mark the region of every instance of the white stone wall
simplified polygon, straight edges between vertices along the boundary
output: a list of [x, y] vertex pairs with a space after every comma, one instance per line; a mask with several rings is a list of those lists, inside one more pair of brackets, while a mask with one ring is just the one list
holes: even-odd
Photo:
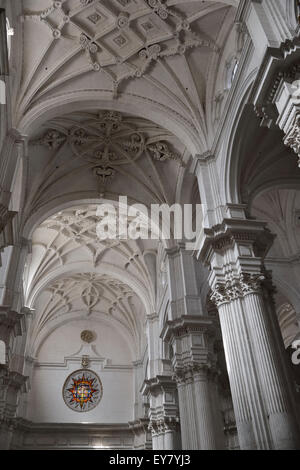
[[[51, 333], [42, 345], [36, 359], [31, 382], [31, 391], [28, 396], [27, 412], [26, 419], [35, 422], [50, 422], [73, 423], [77, 422], [100, 423], [126, 423], [133, 420], [134, 404], [134, 390], [133, 373], [130, 352], [124, 340], [115, 329], [102, 323], [97, 323], [92, 321], [78, 321], [68, 323]], [[89, 412], [81, 413], [69, 409], [64, 402], [62, 394], [62, 389], [65, 381], [69, 374], [76, 370], [81, 369], [81, 355], [89, 355], [91, 359], [89, 367], [99, 376], [103, 386], [103, 396], [98, 406]], [[88, 327], [95, 332], [96, 339], [89, 346], [80, 339], [80, 332]]]

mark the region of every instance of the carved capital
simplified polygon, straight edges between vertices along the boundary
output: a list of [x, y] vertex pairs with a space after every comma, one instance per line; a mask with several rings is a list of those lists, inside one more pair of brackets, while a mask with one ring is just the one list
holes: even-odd
[[251, 294], [261, 294], [262, 292], [262, 282], [264, 281], [265, 277], [262, 275], [255, 275], [244, 273], [243, 272], [240, 276], [240, 284], [242, 292], [244, 296]]
[[195, 362], [191, 362], [186, 364], [180, 368], [175, 368], [174, 376], [173, 377], [176, 381], [178, 386], [186, 385], [197, 381], [206, 380], [214, 380], [218, 375], [218, 371], [216, 367], [215, 362], [199, 363]]
[[291, 148], [298, 156], [298, 165], [300, 169], [300, 106], [299, 108], [299, 113], [297, 114], [291, 127], [287, 133], [285, 138], [284, 140], [284, 144]]
[[213, 303], [218, 307], [222, 306], [222, 305], [231, 303], [231, 302], [240, 298], [241, 299], [250, 294], [262, 294], [262, 283], [265, 278], [262, 274], [257, 274], [241, 273], [239, 277], [226, 280], [224, 283], [217, 283], [213, 289], [210, 298]]
[[168, 432], [175, 432], [179, 429], [179, 425], [180, 421], [178, 416], [163, 416], [163, 417], [156, 419], [151, 420], [149, 424], [149, 430], [151, 430], [153, 436], [154, 436]]

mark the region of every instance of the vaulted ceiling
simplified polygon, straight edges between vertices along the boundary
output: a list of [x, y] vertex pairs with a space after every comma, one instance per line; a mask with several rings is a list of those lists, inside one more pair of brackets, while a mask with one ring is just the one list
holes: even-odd
[[[206, 151], [214, 132], [214, 112], [216, 96], [225, 88], [224, 74], [230, 57], [237, 52], [240, 35], [233, 25], [237, 0], [216, 1], [158, 0], [39, 0], [23, 0], [23, 7], [20, 16], [22, 34], [18, 45], [15, 37], [15, 47], [21, 48], [17, 56], [18, 64], [15, 77], [16, 97], [14, 118], [16, 127], [31, 129], [34, 117], [39, 120], [47, 108], [57, 107], [65, 100], [74, 103], [78, 99], [82, 106], [91, 97], [108, 102], [107, 109], [118, 105], [118, 101], [125, 101], [141, 113], [154, 106], [162, 113], [169, 114], [170, 120], [179, 121], [189, 129], [194, 146]], [[18, 74], [20, 59], [23, 63], [22, 72]], [[228, 50], [228, 37], [233, 37]], [[218, 80], [222, 82], [221, 87], [217, 85]]]
[[28, 175], [30, 187], [25, 208], [27, 215], [38, 210], [46, 202], [58, 199], [76, 192], [103, 195], [117, 199], [119, 195], [127, 196], [130, 201], [141, 202], [149, 207], [153, 204], [172, 204], [180, 199], [182, 181], [187, 172], [187, 165], [190, 155], [180, 141], [169, 132], [150, 121], [111, 111], [88, 113], [76, 113], [60, 116], [47, 122], [31, 139], [29, 147], [29, 171]]
[[19, 27], [12, 43], [12, 60], [14, 87], [13, 126], [29, 136], [23, 219], [26, 235], [32, 239], [32, 253], [28, 259], [24, 279], [25, 305], [36, 309], [31, 335], [31, 353], [35, 354], [43, 339], [54, 329], [71, 319], [109, 320], [115, 327], [123, 330], [134, 350], [135, 358], [141, 357], [145, 345], [144, 316], [156, 312], [156, 303], [165, 286], [165, 270], [159, 268], [162, 260], [155, 257], [161, 246], [159, 241], [110, 240], [100, 241], [97, 237], [97, 203], [100, 199], [116, 201], [119, 195], [128, 196], [129, 203], [166, 204], [199, 202], [199, 193], [195, 188], [195, 177], [189, 173], [189, 163], [193, 155], [208, 150], [212, 143], [221, 110], [221, 95], [228, 85], [228, 77], [233, 59], [241, 50], [243, 34], [233, 25], [238, 1], [132, 0], [24, 0], [19, 6]]
[[100, 218], [97, 214], [98, 206], [90, 204], [70, 208], [53, 215], [42, 223], [32, 234], [32, 248], [24, 274], [25, 304], [36, 310], [30, 337], [31, 354], [35, 353], [49, 333], [68, 321], [76, 319], [88, 319], [90, 323], [103, 320], [123, 332], [136, 360], [143, 354], [145, 346], [144, 326], [146, 314], [151, 314], [155, 309], [156, 287], [156, 273], [154, 251], [158, 242], [113, 239], [100, 240], [97, 234], [97, 228]]

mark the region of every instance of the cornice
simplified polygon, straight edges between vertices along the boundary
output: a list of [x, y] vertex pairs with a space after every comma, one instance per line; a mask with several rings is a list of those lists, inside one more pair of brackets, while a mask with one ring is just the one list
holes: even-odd
[[176, 383], [173, 379], [173, 373], [172, 375], [166, 376], [159, 376], [159, 375], [150, 379], [146, 379], [143, 383], [141, 388], [140, 389], [140, 393], [144, 396], [146, 396], [153, 393], [160, 392], [169, 392], [175, 389], [176, 389]]
[[267, 223], [256, 220], [242, 219], [224, 219], [222, 224], [209, 228], [204, 229], [204, 239], [198, 255], [202, 261], [207, 261], [208, 254], [211, 250], [216, 251], [223, 251], [233, 246], [235, 242], [246, 242], [254, 244], [260, 256], [265, 256], [265, 255], [273, 243], [275, 237], [267, 228]]
[[205, 166], [208, 164], [216, 160], [215, 156], [209, 151], [206, 152], [202, 154], [196, 154], [192, 161], [190, 167], [190, 172], [193, 174], [197, 175], [197, 170], [201, 168], [204, 164]]
[[184, 336], [188, 334], [197, 334], [197, 332], [203, 332], [211, 334], [215, 333], [214, 332], [214, 320], [212, 317], [204, 316], [193, 316], [187, 315], [174, 320], [170, 320], [166, 322], [161, 332], [160, 337], [164, 342], [169, 342], [172, 337], [177, 337]]
[[0, 385], [14, 388], [14, 389], [22, 391], [25, 391], [26, 384], [29, 378], [29, 377], [23, 375], [15, 371], [11, 371], [9, 370], [7, 365], [4, 365], [0, 364]]
[[23, 321], [24, 319], [24, 315], [20, 313], [14, 311], [9, 308], [11, 307], [5, 306], [0, 306], [0, 329], [2, 325], [3, 326], [9, 329], [13, 329], [16, 336], [21, 336], [24, 330], [24, 325]]
[[21, 418], [15, 418], [16, 428], [22, 431], [38, 433], [42, 432], [51, 433], [51, 432], [56, 433], [72, 432], [73, 433], [80, 434], [84, 432], [112, 432], [110, 431], [126, 432], [126, 433], [130, 431], [129, 423], [100, 423], [102, 424], [94, 423], [35, 423], [29, 420]]
[[270, 92], [275, 93], [274, 86], [274, 80], [276, 77], [276, 73], [282, 72], [289, 69], [294, 64], [299, 64], [300, 54], [300, 37], [295, 37], [292, 41], [288, 40], [277, 49], [273, 48], [268, 48], [266, 52], [255, 80], [249, 97], [249, 102], [257, 105], [263, 102], [267, 97]]

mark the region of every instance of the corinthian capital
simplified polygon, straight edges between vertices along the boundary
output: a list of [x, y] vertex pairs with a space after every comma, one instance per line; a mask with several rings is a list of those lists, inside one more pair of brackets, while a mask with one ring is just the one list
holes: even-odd
[[242, 298], [250, 294], [260, 294], [262, 291], [262, 281], [266, 278], [261, 274], [255, 274], [243, 273], [237, 278], [233, 278], [223, 283], [217, 283], [212, 290], [211, 299], [215, 304], [218, 308], [219, 307], [224, 304], [229, 303], [239, 298]]
[[216, 285], [212, 291], [212, 293], [210, 297], [211, 301], [218, 307], [224, 304], [229, 303], [230, 303], [230, 298], [226, 289], [225, 285], [221, 284], [216, 284]]
[[242, 273], [240, 276], [240, 285], [244, 296], [248, 295], [249, 294], [261, 293], [262, 289], [262, 282], [265, 279], [263, 275], [253, 275]]

